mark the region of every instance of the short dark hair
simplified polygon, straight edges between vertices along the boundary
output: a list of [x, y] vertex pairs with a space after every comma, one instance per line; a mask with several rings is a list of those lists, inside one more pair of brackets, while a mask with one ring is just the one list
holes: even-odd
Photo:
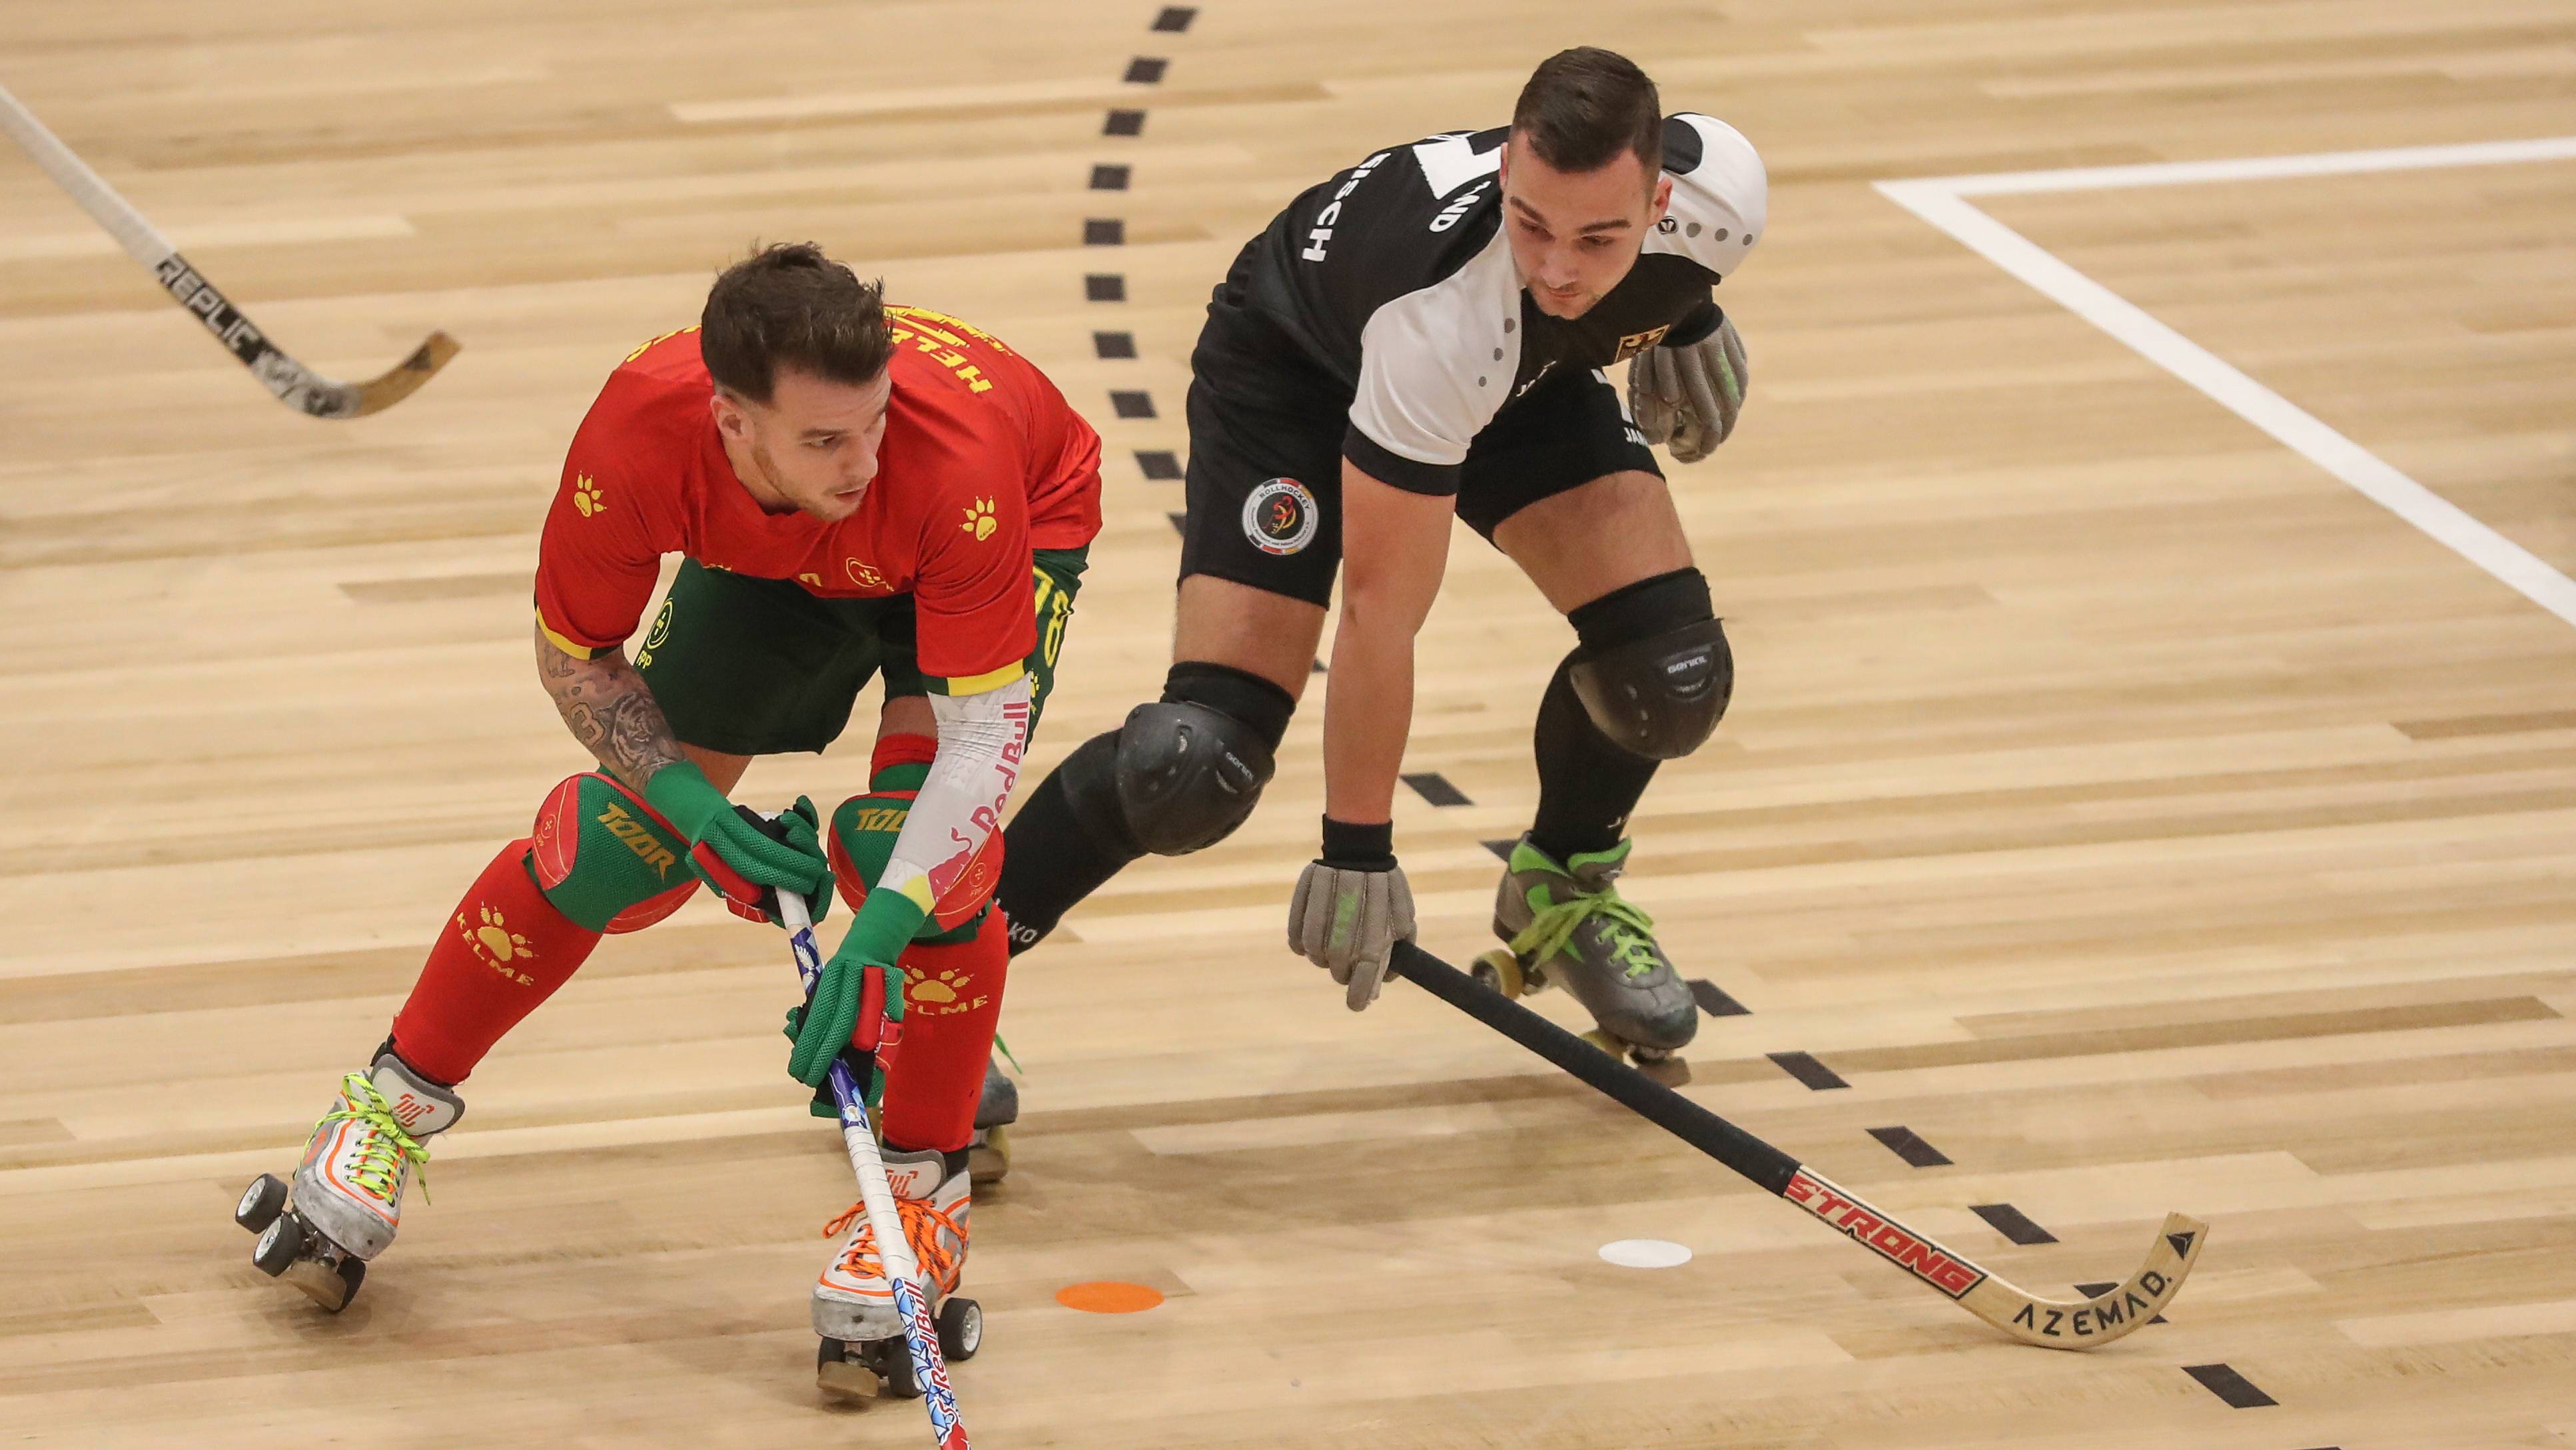
[[1534, 71], [1516, 101], [1510, 129], [1545, 164], [1560, 171], [1591, 172], [1611, 163], [1623, 152], [1634, 151], [1651, 180], [1661, 166], [1663, 121], [1657, 87], [1637, 65], [1620, 54], [1596, 47], [1578, 47], [1553, 54]]
[[848, 267], [829, 258], [816, 244], [772, 243], [723, 270], [710, 291], [701, 318], [701, 354], [715, 384], [750, 401], [767, 404], [772, 398], [778, 368], [787, 366], [833, 382], [865, 385], [885, 369], [893, 350], [879, 283], [861, 282]]

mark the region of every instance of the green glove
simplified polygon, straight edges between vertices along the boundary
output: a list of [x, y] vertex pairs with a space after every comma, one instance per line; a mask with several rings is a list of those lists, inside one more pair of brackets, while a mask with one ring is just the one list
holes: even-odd
[[810, 1087], [824, 1087], [832, 1060], [846, 1048], [874, 1055], [887, 1037], [882, 1024], [900, 1024], [904, 1010], [902, 974], [896, 964], [902, 950], [928, 916], [925, 910], [902, 891], [872, 891], [833, 956], [826, 962], [804, 1007], [790, 1016], [790, 1034], [794, 1041], [789, 1067], [790, 1075]]
[[660, 768], [645, 784], [646, 801], [691, 841], [690, 869], [715, 888], [734, 912], [755, 920], [778, 920], [766, 893], [773, 889], [792, 889], [807, 899], [818, 920], [830, 902], [832, 871], [818, 836], [819, 813], [804, 797], [773, 826], [747, 808], [735, 806], [693, 763], [681, 761]]

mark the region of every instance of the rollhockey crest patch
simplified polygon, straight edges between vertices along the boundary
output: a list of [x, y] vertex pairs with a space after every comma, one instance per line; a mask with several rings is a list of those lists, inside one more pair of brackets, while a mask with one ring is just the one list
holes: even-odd
[[1271, 555], [1284, 556], [1299, 552], [1311, 543], [1319, 530], [1319, 510], [1315, 498], [1304, 485], [1290, 478], [1274, 478], [1259, 485], [1246, 500], [1241, 521], [1247, 539], [1257, 548]]

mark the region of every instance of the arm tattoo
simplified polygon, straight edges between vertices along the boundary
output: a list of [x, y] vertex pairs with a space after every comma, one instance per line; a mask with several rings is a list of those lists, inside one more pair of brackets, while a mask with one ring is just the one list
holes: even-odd
[[623, 655], [613, 649], [593, 659], [578, 659], [564, 652], [539, 633], [535, 642], [540, 679], [572, 734], [600, 763], [639, 791], [655, 771], [684, 759], [677, 740], [645, 681]]

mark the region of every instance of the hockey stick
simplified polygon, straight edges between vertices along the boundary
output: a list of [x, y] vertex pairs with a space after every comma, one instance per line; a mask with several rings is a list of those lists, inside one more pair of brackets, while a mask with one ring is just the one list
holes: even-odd
[[[844, 1141], [883, 1268], [904, 1324], [907, 1347], [937, 1444], [944, 1450], [968, 1450], [968, 1441], [917, 1264], [903, 1232], [893, 1194], [868, 1115], [863, 1088], [855, 1082], [847, 1064], [836, 1056], [828, 1074]], [[823, 966], [806, 903], [792, 890], [775, 892], [802, 986], [810, 999]]]
[[2206, 1240], [2207, 1223], [2182, 1213], [2169, 1213], [2145, 1264], [2127, 1280], [2088, 1300], [2057, 1300], [2033, 1295], [1884, 1213], [1777, 1149], [1427, 953], [1405, 941], [1396, 946], [1390, 969], [1614, 1099], [1770, 1192], [1779, 1195], [1949, 1298], [2002, 1332], [2029, 1344], [2058, 1349], [2092, 1348], [2124, 1337], [2155, 1318], [2176, 1296]]
[[362, 417], [385, 410], [421, 387], [459, 351], [459, 345], [444, 331], [433, 332], [407, 358], [373, 379], [349, 385], [312, 372], [283, 352], [189, 263], [161, 233], [61, 142], [4, 88], [0, 88], [0, 127], [28, 153], [46, 173], [119, 242], [128, 254], [152, 272], [163, 288], [210, 331], [279, 401], [317, 418]]

